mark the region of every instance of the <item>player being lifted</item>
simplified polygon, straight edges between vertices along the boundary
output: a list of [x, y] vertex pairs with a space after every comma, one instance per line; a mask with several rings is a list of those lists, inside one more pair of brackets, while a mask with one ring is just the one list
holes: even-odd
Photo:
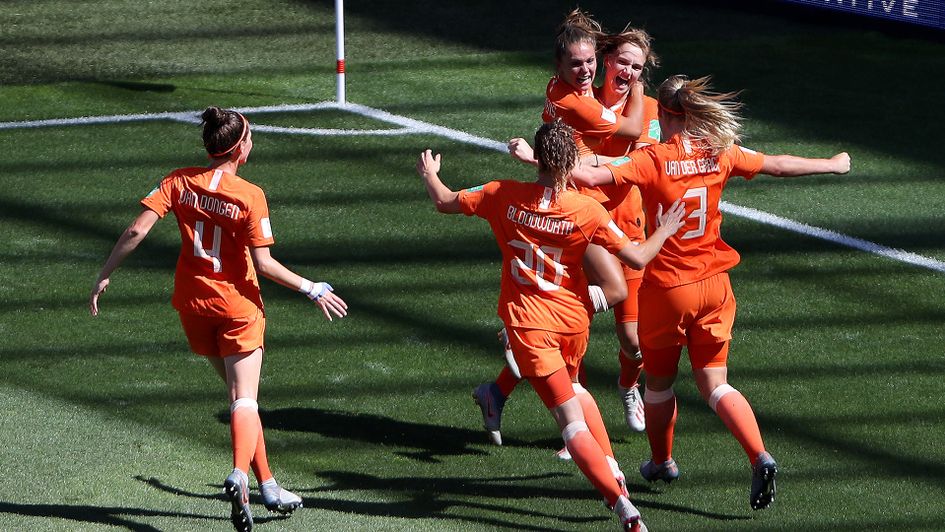
[[[624, 155], [633, 148], [660, 142], [655, 99], [643, 95], [643, 75], [658, 63], [652, 48], [650, 36], [643, 30], [627, 26], [620, 33], [605, 35], [598, 24], [582, 11], [573, 10], [558, 29], [555, 45], [557, 74], [548, 82], [543, 120], [547, 122], [557, 117], [573, 128], [581, 159], [587, 163], [605, 162]], [[598, 311], [614, 306], [620, 373], [617, 390], [624, 410], [624, 418], [630, 430], [640, 432], [645, 429], [643, 405], [638, 389], [638, 381], [642, 368], [637, 331], [638, 312], [637, 293], [643, 273], [622, 265], [598, 246], [591, 245], [583, 265], [592, 282], [591, 291], [593, 296], [599, 284], [605, 297], [596, 307]], [[597, 200], [604, 205], [623, 232], [634, 242], [645, 239], [642, 208], [637, 187], [600, 187], [578, 187], [579, 191]], [[494, 443], [501, 444], [501, 414], [506, 400], [519, 381], [513, 363], [499, 373], [494, 383], [485, 383], [476, 388], [473, 395], [482, 410], [484, 425]], [[525, 139], [515, 138], [508, 143], [513, 157], [533, 165], [538, 165]], [[601, 87], [593, 87], [592, 82], [597, 69], [596, 53], [602, 54], [606, 77]], [[566, 447], [557, 453], [560, 458], [568, 458]]]
[[727, 380], [727, 359], [735, 313], [735, 301], [727, 271], [739, 262], [739, 254], [720, 238], [721, 216], [719, 205], [723, 189], [732, 175], [751, 179], [758, 173], [787, 177], [821, 173], [843, 174], [850, 170], [850, 157], [844, 152], [827, 159], [812, 159], [786, 155], [765, 155], [737, 145], [742, 121], [734, 93], [720, 94], [711, 91], [708, 78], [693, 80], [677, 75], [666, 79], [658, 89], [659, 119], [664, 143], [633, 151], [628, 157], [598, 168], [585, 166], [576, 169], [571, 178], [588, 186], [611, 184], [639, 186], [649, 223], [655, 222], [658, 207], [671, 199], [684, 198], [689, 213], [684, 230], [669, 239], [645, 271], [639, 294], [640, 306], [639, 334], [647, 379], [644, 400], [651, 459], [639, 468], [644, 479], [669, 482], [679, 477], [679, 469], [671, 454], [677, 405], [673, 389], [682, 348], [686, 345], [698, 391], [742, 446], [753, 470], [749, 503], [754, 510], [767, 508], [775, 497], [777, 465], [765, 448], [751, 405]]
[[617, 228], [599, 202], [567, 188], [568, 176], [579, 160], [572, 129], [558, 120], [543, 125], [534, 136], [538, 173], [536, 182], [498, 181], [456, 192], [444, 185], [439, 178], [440, 156], [426, 149], [416, 166], [437, 209], [441, 213], [475, 215], [488, 220], [502, 254], [502, 273], [498, 313], [506, 328], [513, 355], [523, 377], [528, 379], [558, 424], [566, 445], [575, 462], [628, 530], [643, 530], [640, 514], [629, 501], [622, 473], [616, 463], [608, 436], [593, 397], [572, 380], [587, 346], [589, 315], [593, 310], [581, 261], [588, 244], [595, 243], [636, 269], [643, 268], [656, 254], [662, 243], [682, 226], [683, 212], [680, 201], [665, 203], [673, 205], [664, 213], [661, 205], [653, 221], [654, 232], [649, 239], [635, 245]]
[[176, 269], [172, 304], [177, 310], [192, 351], [205, 357], [228, 385], [234, 470], [224, 480], [225, 493], [232, 505], [231, 518], [237, 531], [250, 531], [253, 524], [249, 503], [248, 470], [252, 466], [266, 509], [287, 514], [302, 506], [301, 497], [278, 486], [269, 468], [257, 399], [264, 348], [265, 316], [256, 271], [282, 285], [300, 291], [316, 303], [327, 318], [346, 316], [347, 306], [328, 283], [308, 281], [288, 269], [269, 254], [274, 241], [265, 194], [259, 187], [237, 176], [238, 167], [246, 162], [253, 146], [249, 121], [238, 112], [211, 107], [202, 112], [204, 144], [211, 159], [209, 167], [187, 167], [170, 172], [141, 202], [143, 210], [119, 238], [90, 293], [90, 310], [93, 317], [99, 313], [98, 299], [109, 285], [112, 272], [142, 242], [157, 221], [171, 211], [177, 219], [182, 243]]

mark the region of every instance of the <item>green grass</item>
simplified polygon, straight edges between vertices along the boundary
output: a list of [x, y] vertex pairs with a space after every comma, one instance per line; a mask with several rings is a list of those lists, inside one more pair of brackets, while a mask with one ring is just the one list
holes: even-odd
[[[495, 310], [500, 265], [497, 251], [484, 222], [435, 214], [413, 169], [416, 155], [427, 146], [443, 152], [445, 181], [457, 188], [499, 177], [529, 178], [529, 171], [503, 155], [435, 136], [314, 137], [258, 133], [251, 162], [240, 173], [267, 190], [277, 242], [273, 254], [309, 278], [329, 280], [352, 307], [350, 317], [329, 324], [300, 296], [264, 281], [269, 327], [260, 399], [272, 463], [280, 482], [304, 495], [306, 508], [285, 520], [260, 512], [257, 530], [474, 530], [497, 529], [612, 530], [616, 524], [574, 466], [551, 458], [561, 439], [528, 385], [517, 391], [503, 418], [504, 448], [488, 446], [468, 391], [500, 369]], [[164, 220], [114, 276], [98, 319], [87, 316], [87, 292], [117, 236], [139, 210], [137, 202], [168, 170], [205, 161], [197, 127], [170, 121], [0, 131], [0, 329], [4, 414], [0, 416], [0, 530], [226, 530], [230, 527], [220, 485], [230, 465], [224, 388], [203, 360], [190, 354], [169, 301], [178, 239], [175, 223]], [[699, 398], [686, 368], [677, 386], [680, 413], [675, 452], [684, 476], [670, 487], [646, 484], [633, 473], [649, 451], [644, 436], [625, 432], [613, 388], [617, 367], [610, 315], [595, 320], [587, 359], [590, 390], [598, 397], [636, 501], [652, 530], [933, 530], [945, 523], [943, 430], [945, 275], [730, 216], [722, 232], [744, 259], [731, 275], [740, 306], [730, 364], [732, 381], [754, 404], [767, 444], [782, 465], [778, 501], [760, 514], [746, 505], [749, 471], [739, 446]], [[653, 80], [678, 72], [715, 75], [718, 89], [746, 89], [748, 145], [766, 152], [821, 156], [847, 149], [855, 162], [850, 176], [732, 183], [727, 201], [945, 261], [943, 208], [945, 160], [938, 145], [945, 112], [935, 98], [945, 64], [944, 44], [795, 18], [786, 10], [736, 2], [709, 4], [681, 1], [654, 4], [582, 3], [612, 29], [631, 19], [651, 31], [664, 64]], [[92, 2], [4, 2], [0, 7], [0, 121], [315, 102], [334, 98], [332, 2], [276, 0], [147, 3], [109, 0]], [[550, 31], [570, 5], [528, 1], [510, 12], [502, 2], [362, 2], [348, 7], [348, 100], [500, 141], [533, 133], [550, 67]], [[323, 112], [255, 114], [254, 122], [288, 127], [370, 129], [392, 127], [351, 113]]]

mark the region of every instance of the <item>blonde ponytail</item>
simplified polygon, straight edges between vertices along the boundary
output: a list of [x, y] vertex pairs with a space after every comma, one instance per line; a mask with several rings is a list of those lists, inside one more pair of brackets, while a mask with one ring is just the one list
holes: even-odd
[[738, 92], [721, 93], [713, 92], [710, 83], [712, 79], [708, 76], [693, 80], [681, 75], [676, 75], [665, 80], [658, 89], [658, 102], [662, 111], [671, 115], [684, 116], [684, 131], [689, 138], [702, 144], [710, 154], [715, 155], [727, 149], [740, 140], [741, 120], [740, 111], [742, 104], [736, 100]]

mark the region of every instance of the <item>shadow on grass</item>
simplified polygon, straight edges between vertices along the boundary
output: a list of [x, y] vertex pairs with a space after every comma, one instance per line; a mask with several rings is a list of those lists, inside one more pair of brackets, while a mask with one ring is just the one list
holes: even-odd
[[[326, 437], [358, 441], [378, 445], [417, 449], [415, 452], [397, 451], [398, 455], [425, 462], [440, 463], [440, 457], [466, 455], [488, 455], [484, 451], [471, 447], [471, 442], [483, 441], [484, 437], [481, 431], [429, 424], [401, 421], [377, 415], [310, 408], [288, 408], [272, 410], [260, 410], [260, 415], [267, 430], [280, 430], [318, 434]], [[229, 423], [229, 411], [224, 411], [217, 416], [222, 423]]]
[[137, 532], [160, 532], [158, 528], [132, 520], [128, 517], [175, 517], [208, 521], [229, 521], [228, 516], [221, 517], [173, 512], [168, 512], [122, 507], [104, 507], [83, 505], [27, 504], [4, 502], [0, 501], [0, 514], [4, 513], [41, 518], [57, 518], [76, 522], [120, 527]]

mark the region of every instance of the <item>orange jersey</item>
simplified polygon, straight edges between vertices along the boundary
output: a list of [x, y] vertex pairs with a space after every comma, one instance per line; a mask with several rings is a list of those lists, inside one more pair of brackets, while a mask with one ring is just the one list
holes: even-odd
[[589, 243], [599, 244], [614, 254], [628, 244], [629, 240], [612, 221], [603, 207], [592, 199], [570, 190], [555, 195], [552, 189], [538, 184], [513, 181], [493, 181], [484, 185], [460, 191], [459, 201], [465, 215], [478, 216], [487, 220], [491, 226], [503, 258], [501, 287], [498, 312], [506, 326], [569, 333], [586, 331], [593, 306], [588, 295], [588, 284], [582, 268], [583, 253]]
[[[605, 204], [615, 222], [633, 241], [643, 241], [645, 237], [645, 220], [640, 193], [638, 187], [623, 185], [606, 185], [599, 188], [611, 198], [620, 198], [619, 202]], [[634, 149], [634, 145], [639, 142], [654, 144], [659, 143], [660, 129], [658, 118], [658, 105], [656, 99], [644, 95], [644, 133], [639, 139], [634, 140], [613, 136], [603, 139], [595, 150], [598, 155], [613, 157], [623, 156]], [[627, 280], [638, 279], [643, 276], [643, 270], [636, 270], [623, 265], [624, 276]], [[610, 108], [617, 114], [622, 114], [629, 99]], [[609, 192], [607, 187], [615, 187], [617, 191]]]
[[625, 117], [604, 106], [594, 97], [593, 93], [586, 94], [578, 92], [571, 86], [556, 76], [551, 78], [546, 89], [546, 100], [542, 118], [543, 122], [550, 122], [559, 117], [575, 130], [575, 140], [581, 156], [592, 154], [602, 138], [613, 136]]
[[[644, 109], [643, 133], [638, 139], [634, 140], [621, 137], [615, 135], [601, 140], [594, 152], [600, 155], [619, 157], [625, 155], [634, 149], [634, 145], [638, 143], [655, 144], [660, 142], [661, 131], [658, 118], [658, 101], [650, 96], [643, 96]], [[622, 114], [626, 103], [624, 102], [610, 109], [618, 114]]]
[[682, 198], [687, 204], [687, 223], [677, 234], [668, 239], [656, 257], [645, 269], [643, 282], [665, 287], [673, 287], [702, 280], [734, 267], [739, 261], [739, 254], [721, 239], [720, 232], [722, 217], [719, 207], [722, 191], [729, 178], [734, 175], [751, 179], [762, 167], [765, 155], [735, 145], [714, 157], [677, 135], [665, 143], [650, 146], [634, 151], [630, 155], [607, 166], [612, 173], [617, 184], [635, 184], [640, 188], [647, 217], [646, 224], [656, 227], [656, 215], [660, 204], [665, 211], [676, 200]]
[[261, 189], [235, 175], [212, 169], [192, 167], [174, 170], [140, 203], [162, 217], [173, 210], [178, 222], [182, 245], [176, 268], [172, 304], [178, 311], [205, 316], [240, 318], [253, 315], [263, 308], [258, 282], [248, 247], [262, 247], [274, 244], [265, 195]]

